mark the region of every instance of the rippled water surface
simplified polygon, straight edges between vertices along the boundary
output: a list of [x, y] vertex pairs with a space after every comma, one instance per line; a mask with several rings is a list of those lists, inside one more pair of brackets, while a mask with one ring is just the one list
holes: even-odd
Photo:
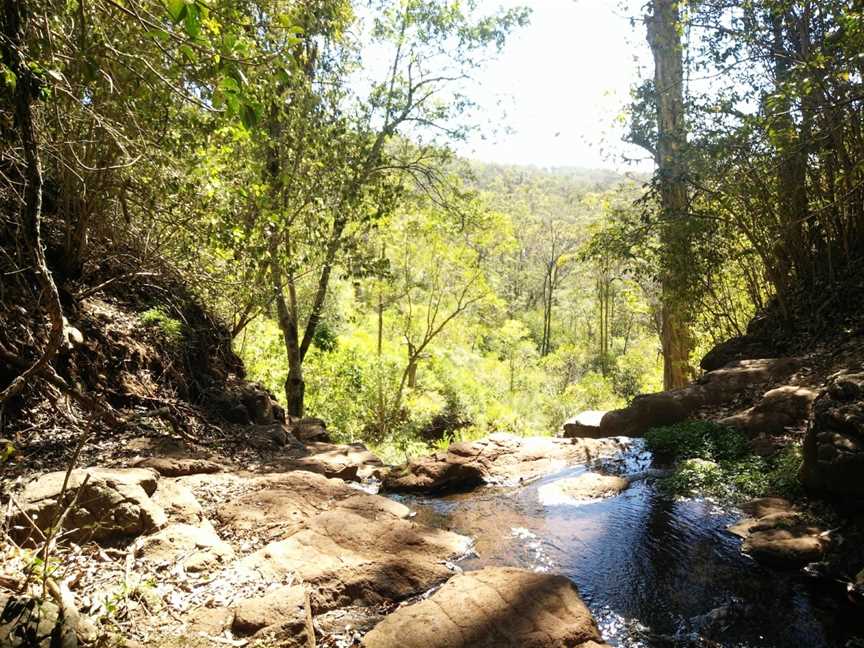
[[[703, 500], [676, 501], [661, 495], [646, 481], [635, 482], [626, 492], [614, 498], [577, 503], [549, 497], [551, 483], [583, 473], [585, 467], [576, 467], [517, 488], [488, 487], [472, 493], [436, 498], [403, 497], [399, 499], [415, 510], [419, 521], [474, 537], [476, 554], [459, 563], [466, 570], [491, 565], [517, 566], [566, 575], [573, 580], [600, 623], [604, 638], [612, 644], [629, 648], [656, 646], [803, 647], [812, 648], [844, 646], [851, 627], [860, 623], [842, 602], [829, 605], [826, 597], [816, 596], [800, 575], [766, 570], [739, 553], [740, 541], [724, 529], [739, 516]], [[639, 446], [607, 468], [629, 475], [650, 465], [650, 455]]]

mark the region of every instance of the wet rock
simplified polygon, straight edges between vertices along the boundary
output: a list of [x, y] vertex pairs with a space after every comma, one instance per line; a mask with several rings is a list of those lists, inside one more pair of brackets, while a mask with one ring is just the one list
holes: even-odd
[[560, 470], [569, 465], [615, 454], [622, 450], [622, 443], [615, 439], [565, 439], [546, 437], [521, 437], [498, 433], [479, 441], [452, 444], [447, 451], [415, 459], [407, 464], [391, 470], [384, 480], [384, 488], [391, 491], [436, 493], [469, 490], [484, 483], [518, 483]]
[[763, 435], [771, 436], [785, 434], [789, 428], [798, 428], [804, 425], [809, 417], [812, 404], [818, 395], [817, 391], [809, 388], [787, 385], [767, 391], [755, 406], [732, 416], [721, 419], [719, 423], [742, 431], [752, 437]]
[[811, 562], [819, 560], [823, 554], [825, 547], [825, 543], [819, 535], [820, 529], [795, 523], [787, 527], [790, 521], [786, 520], [780, 520], [773, 526], [762, 526], [761, 530], [751, 533], [742, 546], [742, 551], [760, 562], [780, 567], [799, 568]]
[[157, 471], [161, 476], [174, 477], [197, 474], [208, 474], [222, 471], [224, 467], [222, 464], [208, 459], [187, 457], [151, 457], [141, 461], [136, 464], [137, 467], [146, 468], [150, 468]]
[[65, 519], [63, 527], [66, 537], [79, 542], [89, 540], [103, 540], [120, 536], [134, 536], [154, 531], [163, 526], [167, 519], [164, 511], [151, 500], [150, 496], [156, 489], [158, 474], [153, 470], [141, 468], [121, 469], [86, 468], [72, 471], [65, 493], [61, 494], [66, 472], [62, 471], [49, 473], [41, 476], [26, 486], [19, 499], [23, 512], [12, 518], [12, 534], [21, 541], [39, 538], [38, 534], [29, 526], [28, 517], [44, 532], [54, 523], [60, 511], [77, 499], [76, 503]]
[[580, 648], [598, 647], [602, 641], [597, 625], [572, 583], [563, 577], [510, 568], [486, 568], [482, 570], [455, 576], [427, 600], [400, 609], [388, 616], [365, 637], [363, 644], [368, 648]]
[[180, 563], [186, 571], [195, 572], [216, 569], [234, 559], [234, 551], [228, 544], [221, 540], [216, 532], [208, 522], [198, 526], [179, 523], [170, 525], [157, 533], [140, 539], [136, 548], [136, 556], [145, 562], [161, 564], [171, 568]]
[[280, 541], [271, 543], [240, 562], [239, 567], [275, 581], [281, 580], [291, 575], [310, 587], [313, 606], [318, 612], [351, 605], [377, 605], [387, 601], [401, 600], [424, 591], [447, 578], [451, 574], [444, 562], [465, 553], [470, 545], [470, 539], [451, 532], [430, 528], [388, 515], [373, 520], [348, 510], [334, 509], [320, 514], [309, 521], [307, 527]]
[[761, 498], [741, 507], [750, 517], [728, 527], [731, 532], [743, 538], [742, 551], [758, 561], [772, 566], [786, 568], [800, 568], [809, 563], [820, 560], [828, 546], [828, 541], [822, 530], [810, 524], [788, 501], [778, 498]]
[[586, 472], [576, 477], [557, 481], [543, 486], [539, 490], [539, 495], [542, 503], [565, 503], [569, 500], [577, 501], [600, 499], [617, 496], [629, 487], [630, 482], [627, 478], [613, 475], [607, 475], [591, 472]]
[[603, 416], [599, 426], [599, 435], [604, 437], [617, 436], [642, 437], [650, 428], [671, 425], [685, 420], [701, 407], [726, 403], [744, 391], [760, 385], [768, 385], [788, 378], [801, 364], [797, 358], [781, 358], [779, 359], [742, 360], [705, 374], [698, 382], [675, 390], [637, 396], [628, 407], [608, 412]]
[[562, 436], [566, 438], [600, 438], [602, 434], [600, 430], [600, 422], [606, 413], [605, 411], [592, 411], [583, 412], [571, 418], [564, 422]]
[[833, 376], [828, 382], [827, 388], [815, 402], [804, 442], [804, 460], [801, 472], [801, 478], [806, 487], [812, 491], [860, 506], [864, 501], [864, 421], [864, 374], [846, 373]]
[[757, 498], [746, 503], [741, 506], [742, 511], [756, 519], [780, 513], [787, 513], [794, 512], [794, 505], [784, 498], [770, 497], [764, 498]]

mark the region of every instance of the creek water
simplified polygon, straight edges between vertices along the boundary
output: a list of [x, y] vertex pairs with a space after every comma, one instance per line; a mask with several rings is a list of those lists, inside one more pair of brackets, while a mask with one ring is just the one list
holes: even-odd
[[[740, 648], [759, 647], [842, 647], [864, 621], [864, 613], [851, 609], [841, 600], [821, 594], [800, 574], [765, 569], [739, 552], [740, 540], [725, 530], [727, 526], [742, 516], [735, 511], [721, 508], [704, 499], [680, 500], [663, 495], [649, 480], [637, 481], [617, 497], [578, 502], [555, 495], [554, 482], [584, 473], [586, 466], [575, 466], [525, 485], [513, 487], [488, 486], [471, 493], [436, 497], [401, 496], [397, 498], [416, 512], [418, 521], [473, 537], [474, 553], [457, 563], [465, 571], [491, 565], [520, 567], [565, 575], [573, 581], [596, 618], [608, 643], [625, 648], [719, 646]], [[599, 467], [608, 472], [628, 475], [648, 468], [652, 457], [637, 440], [628, 451]]]

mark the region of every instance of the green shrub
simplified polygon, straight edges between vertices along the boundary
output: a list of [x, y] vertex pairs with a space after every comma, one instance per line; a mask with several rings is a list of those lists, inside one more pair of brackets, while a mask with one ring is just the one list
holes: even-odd
[[651, 429], [646, 435], [646, 444], [655, 455], [676, 462], [673, 473], [659, 482], [660, 488], [670, 494], [686, 496], [697, 495], [712, 497], [731, 502], [758, 497], [771, 496], [795, 497], [802, 494], [798, 474], [802, 460], [801, 447], [793, 444], [771, 457], [761, 457], [751, 453], [746, 435], [736, 430], [708, 422], [687, 422], [671, 426]]
[[165, 337], [172, 342], [178, 342], [182, 339], [183, 331], [183, 326], [180, 321], [170, 316], [160, 307], [153, 307], [141, 313], [140, 318], [145, 325], [157, 327]]
[[747, 436], [735, 429], [704, 421], [691, 421], [670, 426], [650, 429], [645, 436], [648, 449], [661, 459], [676, 460], [696, 458], [719, 462], [740, 459], [749, 453]]

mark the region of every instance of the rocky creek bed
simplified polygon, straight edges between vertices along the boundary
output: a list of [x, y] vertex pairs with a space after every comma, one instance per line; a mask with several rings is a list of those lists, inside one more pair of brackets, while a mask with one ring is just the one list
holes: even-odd
[[[655, 489], [652, 458], [639, 438], [584, 439], [524, 438], [500, 435], [461, 445], [390, 471], [362, 447], [299, 439], [280, 427], [288, 440], [242, 469], [222, 456], [131, 441], [137, 452], [153, 447], [151, 457], [130, 461], [134, 468], [92, 468], [73, 473], [66, 499], [78, 497], [66, 520], [66, 540], [55, 552], [57, 602], [68, 601], [75, 614], [37, 618], [43, 644], [15, 643], [27, 602], [0, 591], [0, 646], [48, 645], [59, 624], [70, 648], [114, 632], [129, 646], [283, 646], [328, 648], [531, 648], [588, 648], [609, 645], [625, 648], [687, 646], [851, 648], [850, 638], [864, 634], [861, 609], [821, 593], [797, 570], [770, 570], [741, 553], [742, 541], [728, 527], [746, 535], [770, 519], [793, 519], [777, 500], [766, 501], [742, 523], [743, 513], [700, 500], [674, 500]], [[62, 472], [38, 476], [14, 497], [16, 513], [5, 522], [20, 547], [3, 554], [9, 576], [0, 585], [13, 593], [32, 564], [26, 553], [67, 502], [58, 493]], [[781, 525], [770, 532], [782, 536], [788, 532]]]
[[[806, 646], [814, 648], [859, 645], [847, 642], [864, 631], [864, 613], [825, 592], [798, 570], [770, 569], [741, 553], [741, 539], [727, 529], [742, 517], [742, 512], [701, 499], [673, 499], [659, 492], [650, 479], [625, 480], [623, 492], [613, 479], [600, 479], [584, 465], [579, 464], [516, 487], [489, 486], [472, 492], [434, 497], [409, 495], [394, 497], [417, 513], [417, 521], [474, 538], [474, 553], [457, 564], [466, 571], [499, 566], [519, 567], [542, 573], [564, 575], [572, 581], [595, 617], [605, 642], [624, 648], [683, 646], [773, 647]], [[600, 462], [603, 473], [624, 475], [644, 473], [652, 460], [639, 439], [630, 443], [618, 457]]]

